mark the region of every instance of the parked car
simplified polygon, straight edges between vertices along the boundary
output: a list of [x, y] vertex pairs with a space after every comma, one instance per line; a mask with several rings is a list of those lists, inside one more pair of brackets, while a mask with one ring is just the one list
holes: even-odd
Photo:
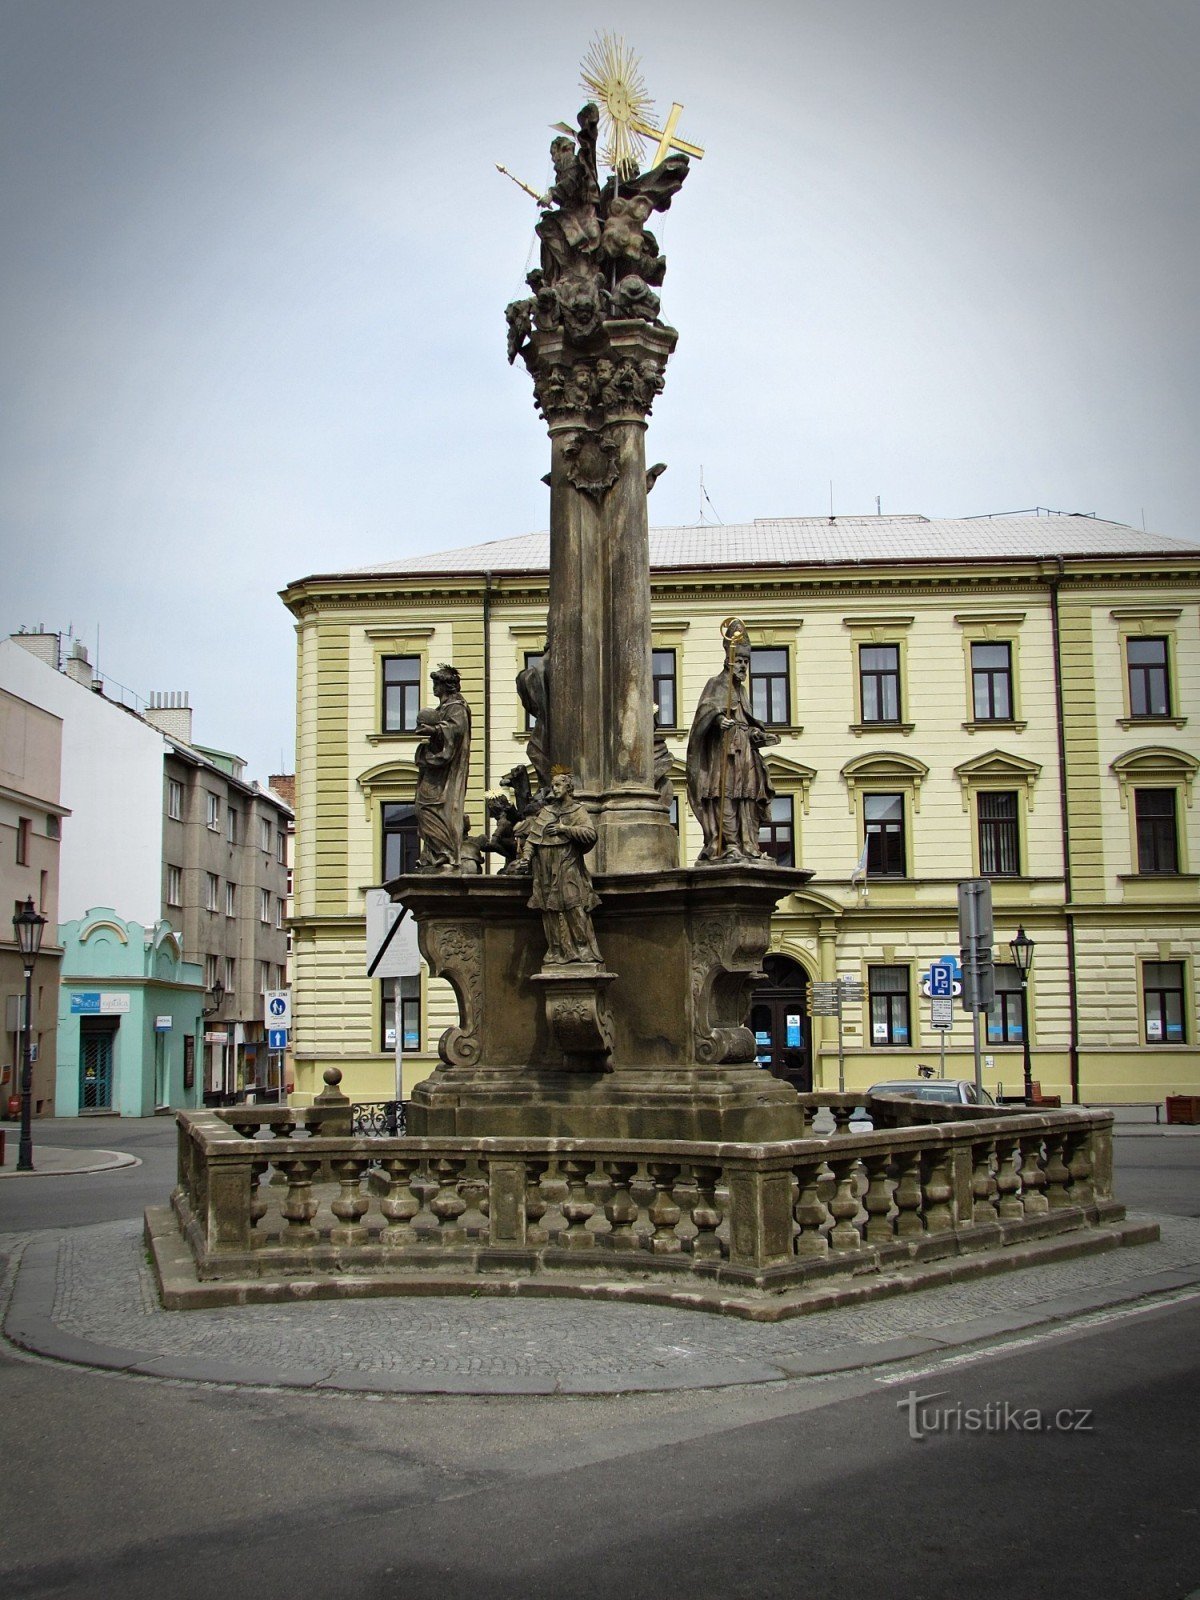
[[978, 1091], [973, 1080], [951, 1079], [890, 1080], [872, 1085], [868, 1092], [871, 1095], [898, 1095], [932, 1103], [992, 1106], [996, 1103], [987, 1090]]

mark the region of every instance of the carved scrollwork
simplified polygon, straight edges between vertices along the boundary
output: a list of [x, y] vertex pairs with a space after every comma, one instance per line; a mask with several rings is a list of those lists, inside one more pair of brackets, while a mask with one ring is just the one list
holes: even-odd
[[742, 1024], [755, 983], [762, 979], [761, 962], [769, 941], [769, 914], [753, 916], [731, 912], [696, 918], [691, 931], [691, 985], [695, 1055], [698, 1061], [708, 1064], [752, 1061], [756, 1053], [753, 1031]]
[[483, 993], [482, 928], [479, 924], [454, 924], [426, 919], [419, 927], [419, 947], [433, 973], [449, 982], [457, 999], [460, 1022], [442, 1032], [438, 1048], [440, 1059], [449, 1066], [469, 1066], [479, 1061], [481, 1046], [479, 1031], [481, 1022]]
[[533, 977], [533, 982], [543, 987], [547, 1024], [567, 1066], [589, 1070], [603, 1070], [614, 1047], [614, 1029], [606, 994], [607, 987], [614, 981], [615, 974], [601, 970], [575, 968], [547, 968]]

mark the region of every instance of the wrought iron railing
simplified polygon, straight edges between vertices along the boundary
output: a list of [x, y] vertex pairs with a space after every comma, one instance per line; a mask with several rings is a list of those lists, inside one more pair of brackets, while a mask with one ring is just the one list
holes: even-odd
[[396, 1100], [384, 1100], [351, 1103], [351, 1127], [353, 1135], [373, 1137], [403, 1137], [406, 1133], [404, 1102]]

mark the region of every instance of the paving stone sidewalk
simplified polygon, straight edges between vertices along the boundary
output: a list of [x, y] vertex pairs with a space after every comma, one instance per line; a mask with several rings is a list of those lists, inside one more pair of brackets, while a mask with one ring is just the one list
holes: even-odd
[[354, 1391], [540, 1394], [618, 1393], [746, 1384], [836, 1372], [933, 1353], [1144, 1297], [1178, 1292], [1200, 1283], [1200, 1220], [1162, 1216], [1160, 1242], [993, 1276], [766, 1325], [676, 1309], [558, 1299], [400, 1298], [165, 1312], [160, 1307], [137, 1222], [122, 1222], [22, 1238], [0, 1235], [0, 1253], [19, 1258], [4, 1326], [9, 1339], [24, 1349], [84, 1365], [187, 1380]]

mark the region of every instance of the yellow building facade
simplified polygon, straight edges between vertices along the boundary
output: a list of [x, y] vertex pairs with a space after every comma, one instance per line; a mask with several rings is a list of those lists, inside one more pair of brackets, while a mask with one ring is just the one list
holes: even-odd
[[[755, 711], [780, 738], [766, 753], [777, 797], [763, 844], [814, 873], [808, 888], [778, 906], [765, 984], [751, 1017], [772, 1070], [819, 1089], [839, 1086], [836, 1022], [806, 1015], [805, 982], [851, 975], [867, 997], [843, 1017], [843, 1077], [851, 1090], [928, 1065], [956, 1078], [974, 1075], [970, 1018], [958, 1008], [949, 1033], [934, 1031], [921, 985], [931, 961], [957, 950], [957, 883], [981, 875], [992, 880], [999, 998], [984, 1023], [984, 1082], [993, 1092], [1020, 1093], [1025, 1026], [1041, 1091], [1086, 1103], [1149, 1101], [1199, 1090], [1200, 827], [1194, 793], [1200, 760], [1200, 547], [1085, 517], [1032, 515], [942, 521], [905, 517], [795, 519], [652, 531], [653, 643], [662, 732], [673, 762], [683, 866], [694, 862], [703, 842], [684, 800], [683, 765], [691, 713], [705, 681], [721, 668], [720, 621], [734, 613], [749, 627]], [[308, 576], [282, 593], [298, 627], [298, 721], [293, 1003], [296, 1100], [306, 1103], [336, 1065], [353, 1100], [392, 1098], [396, 1080], [384, 986], [367, 975], [365, 900], [409, 847], [397, 832], [415, 792], [415, 707], [430, 700], [430, 668], [453, 662], [474, 717], [467, 813], [482, 832], [486, 795], [523, 756], [527, 730], [513, 680], [545, 642], [548, 536], [530, 535], [355, 572]], [[439, 1034], [458, 1019], [453, 992], [426, 972], [415, 982], [404, 1025], [403, 1092], [434, 1068]], [[1025, 1000], [1007, 946], [1021, 925], [1036, 947]]]

